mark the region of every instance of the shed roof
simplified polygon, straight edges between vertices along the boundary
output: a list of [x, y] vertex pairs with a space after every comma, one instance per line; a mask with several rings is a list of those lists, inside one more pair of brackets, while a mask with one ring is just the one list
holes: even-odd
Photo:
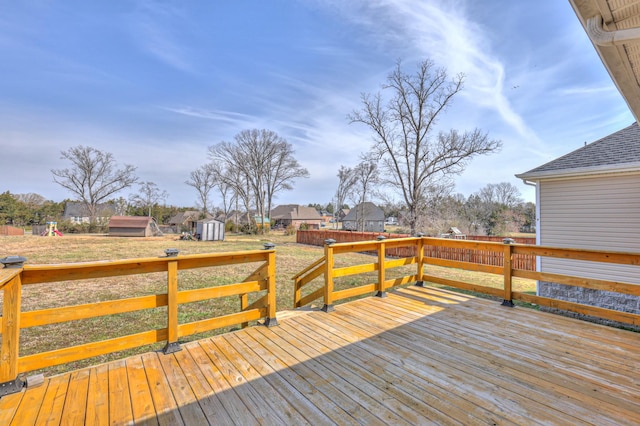
[[587, 175], [628, 171], [640, 171], [640, 126], [635, 122], [629, 126], [556, 159], [531, 170], [515, 176], [522, 179], [536, 179], [567, 176]]
[[153, 219], [149, 217], [137, 216], [111, 216], [109, 223], [109, 228], [146, 228]]

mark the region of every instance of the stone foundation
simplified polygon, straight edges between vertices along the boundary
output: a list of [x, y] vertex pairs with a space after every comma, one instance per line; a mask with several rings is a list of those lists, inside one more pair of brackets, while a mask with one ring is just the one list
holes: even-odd
[[[607, 291], [591, 289], [549, 282], [540, 281], [538, 285], [538, 291], [540, 296], [589, 305], [625, 312], [640, 314], [640, 297]], [[575, 313], [555, 308], [541, 307], [541, 310], [605, 325], [640, 331], [640, 327], [592, 316]]]

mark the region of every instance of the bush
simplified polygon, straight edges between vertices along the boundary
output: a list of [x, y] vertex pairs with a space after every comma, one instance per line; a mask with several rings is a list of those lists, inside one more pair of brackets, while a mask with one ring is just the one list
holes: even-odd
[[289, 224], [285, 229], [285, 235], [295, 235], [296, 233], [296, 229], [293, 225]]

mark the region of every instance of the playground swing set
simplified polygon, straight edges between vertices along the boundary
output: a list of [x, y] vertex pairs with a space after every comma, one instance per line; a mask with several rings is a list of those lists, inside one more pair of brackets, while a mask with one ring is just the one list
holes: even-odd
[[46, 222], [47, 227], [41, 234], [41, 236], [63, 236], [63, 235], [57, 228], [57, 222]]

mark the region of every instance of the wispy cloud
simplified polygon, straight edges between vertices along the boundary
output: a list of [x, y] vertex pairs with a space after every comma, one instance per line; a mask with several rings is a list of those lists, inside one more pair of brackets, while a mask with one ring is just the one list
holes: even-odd
[[214, 110], [210, 110], [192, 107], [172, 107], [162, 106], [161, 109], [181, 115], [191, 117], [207, 120], [219, 121], [229, 123], [240, 128], [256, 120], [253, 116], [246, 114], [232, 111]]
[[140, 0], [136, 10], [132, 15], [130, 21], [130, 30], [133, 41], [145, 52], [165, 64], [176, 69], [187, 72], [194, 72], [195, 68], [190, 56], [190, 50], [189, 45], [181, 40], [180, 32], [188, 31], [189, 24], [182, 10], [172, 4], [148, 0]]

